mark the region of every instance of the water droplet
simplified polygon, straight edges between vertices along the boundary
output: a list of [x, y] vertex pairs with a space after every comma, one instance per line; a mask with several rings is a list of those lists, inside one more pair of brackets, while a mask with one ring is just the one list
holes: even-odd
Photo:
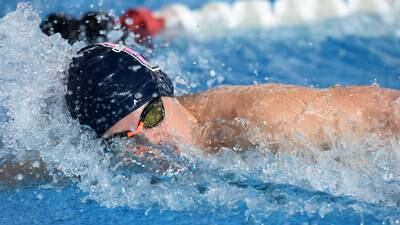
[[210, 70], [210, 72], [209, 72], [211, 77], [212, 77], [216, 76], [216, 72], [214, 70]]
[[36, 195], [36, 197], [38, 200], [42, 200], [43, 199], [43, 195], [40, 193]]
[[16, 178], [16, 180], [20, 181], [24, 179], [24, 176], [21, 174], [17, 174], [15, 178]]
[[32, 163], [32, 167], [35, 168], [39, 168], [40, 166], [40, 162], [39, 161], [35, 161]]
[[127, 18], [126, 20], [125, 18], [125, 23], [128, 25], [133, 25], [134, 21], [132, 18]]
[[132, 66], [131, 69], [136, 72], [137, 71], [142, 68], [140, 67], [142, 66], [138, 65], [136, 66]]
[[135, 99], [139, 99], [143, 97], [143, 95], [139, 92], [137, 93], [135, 93], [134, 97]]

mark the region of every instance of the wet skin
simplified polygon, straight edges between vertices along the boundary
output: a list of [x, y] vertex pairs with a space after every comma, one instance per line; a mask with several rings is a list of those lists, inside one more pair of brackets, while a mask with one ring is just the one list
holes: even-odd
[[[175, 142], [196, 145], [213, 152], [223, 147], [238, 149], [244, 149], [255, 145], [264, 144], [274, 151], [282, 150], [285, 142], [302, 147], [310, 144], [322, 150], [328, 150], [337, 140], [360, 141], [365, 137], [372, 134], [384, 139], [391, 137], [399, 137], [400, 129], [400, 91], [369, 86], [361, 87], [339, 87], [323, 89], [319, 89], [277, 84], [266, 84], [253, 86], [232, 86], [222, 87], [195, 94], [179, 96], [175, 99], [163, 97], [163, 101], [166, 111], [166, 118], [158, 127], [144, 130], [143, 134], [151, 141], [157, 143]], [[134, 129], [133, 124], [137, 125], [142, 108], [121, 120], [106, 132], [106, 136], [118, 132]]]

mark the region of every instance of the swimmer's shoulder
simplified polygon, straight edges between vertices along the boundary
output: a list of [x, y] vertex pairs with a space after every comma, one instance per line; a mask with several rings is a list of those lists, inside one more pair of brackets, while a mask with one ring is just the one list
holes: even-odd
[[393, 89], [381, 87], [377, 85], [361, 86], [344, 86], [336, 85], [336, 86], [324, 89], [322, 90], [330, 91], [334, 93], [345, 95], [354, 95], [375, 96], [385, 96], [393, 98], [400, 97], [400, 90]]
[[238, 95], [261, 92], [286, 92], [290, 91], [309, 90], [313, 90], [310, 88], [286, 84], [274, 83], [265, 83], [267, 84], [244, 85], [224, 85], [208, 89], [208, 90], [195, 93], [182, 95], [177, 97], [179, 101], [189, 101], [193, 102], [195, 100], [212, 98], [220, 96], [227, 96]]
[[276, 83], [266, 83], [264, 84], [243, 85], [225, 85], [216, 87], [203, 92], [205, 94], [210, 93], [229, 93], [253, 91], [253, 90], [258, 91], [267, 91], [272, 90], [270, 91], [287, 90], [296, 89], [300, 88], [304, 88], [304, 87], [286, 84]]

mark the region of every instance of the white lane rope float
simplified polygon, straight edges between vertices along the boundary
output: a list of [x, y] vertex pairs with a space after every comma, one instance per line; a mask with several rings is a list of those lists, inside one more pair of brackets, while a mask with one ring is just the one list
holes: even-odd
[[300, 0], [278, 0], [273, 3], [267, 0], [241, 0], [231, 4], [222, 2], [214, 2], [208, 3], [198, 9], [190, 9], [186, 6], [182, 4], [173, 4], [162, 9], [154, 14], [159, 17], [163, 18], [165, 22], [164, 34], [174, 36], [184, 33], [187, 34], [211, 36], [225, 33], [230, 30], [241, 28], [269, 28], [284, 25], [294, 25], [322, 21], [330, 18], [343, 17], [359, 13], [383, 15], [393, 15], [400, 14], [400, 0]]

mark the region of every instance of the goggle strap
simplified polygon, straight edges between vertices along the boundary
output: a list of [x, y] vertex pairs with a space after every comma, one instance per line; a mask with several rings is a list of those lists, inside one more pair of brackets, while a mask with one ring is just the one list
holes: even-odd
[[142, 121], [140, 121], [138, 126], [135, 131], [131, 131], [127, 133], [128, 138], [129, 137], [132, 137], [138, 134], [143, 130], [144, 126], [144, 122]]

